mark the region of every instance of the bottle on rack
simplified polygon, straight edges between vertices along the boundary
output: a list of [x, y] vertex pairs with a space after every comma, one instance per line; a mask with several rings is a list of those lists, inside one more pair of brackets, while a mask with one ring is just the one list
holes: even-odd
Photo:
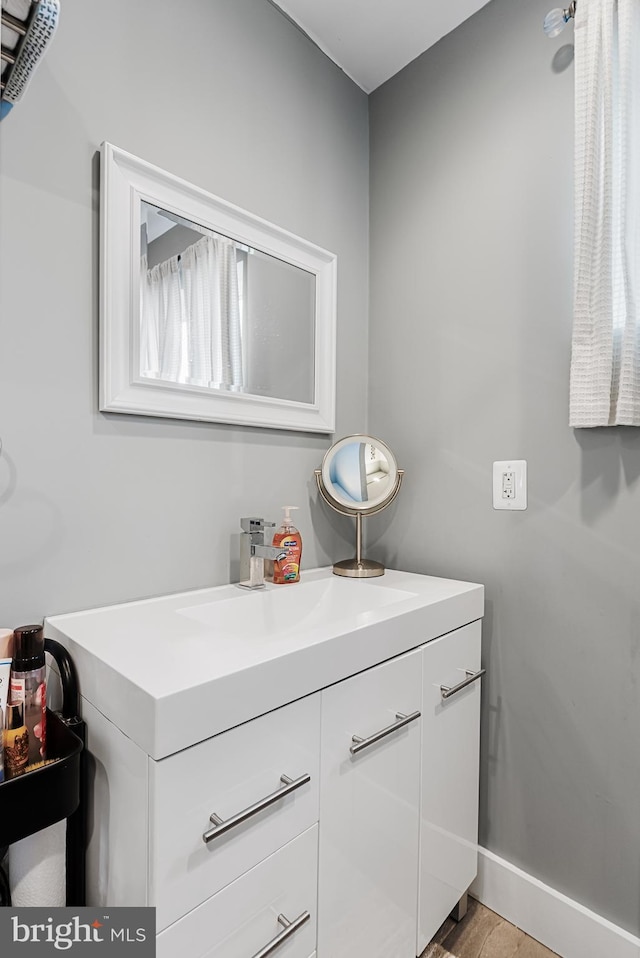
[[3, 750], [3, 733], [5, 725], [5, 710], [9, 700], [9, 693], [10, 677], [13, 648], [13, 629], [0, 629], [0, 783], [5, 777], [4, 773]]
[[7, 705], [5, 712], [6, 719], [3, 734], [5, 773], [6, 779], [14, 778], [23, 773], [28, 763], [29, 753], [29, 734], [25, 724], [23, 703]]
[[46, 758], [46, 677], [43, 627], [38, 625], [20, 626], [14, 630], [14, 643], [10, 687], [10, 705], [23, 704], [24, 719], [28, 734], [29, 742], [28, 765], [38, 763]]
[[299, 508], [296, 506], [283, 506], [284, 514], [282, 524], [273, 537], [273, 546], [287, 553], [283, 560], [274, 560], [273, 567], [273, 582], [277, 584], [293, 583], [300, 581], [300, 564], [302, 552], [302, 538], [300, 533], [293, 525], [289, 511]]

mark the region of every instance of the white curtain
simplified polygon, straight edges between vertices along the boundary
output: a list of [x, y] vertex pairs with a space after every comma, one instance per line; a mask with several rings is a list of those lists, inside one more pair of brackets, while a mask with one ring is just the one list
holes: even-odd
[[141, 282], [141, 322], [140, 371], [143, 376], [178, 382], [183, 359], [182, 342], [183, 310], [180, 283], [179, 258], [175, 256], [147, 270], [147, 257], [143, 255]]
[[140, 364], [142, 376], [199, 386], [239, 390], [243, 384], [242, 341], [237, 251], [234, 243], [222, 236], [205, 236], [182, 253], [148, 269], [146, 256], [141, 257], [141, 315]]
[[578, 427], [617, 425], [640, 425], [640, 260], [640, 0], [579, 0], [576, 11], [575, 36], [576, 94], [575, 189], [575, 278], [570, 403], [570, 426]]

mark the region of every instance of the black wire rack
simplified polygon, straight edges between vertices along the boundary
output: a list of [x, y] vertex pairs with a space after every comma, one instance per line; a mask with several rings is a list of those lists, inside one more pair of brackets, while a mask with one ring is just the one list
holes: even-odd
[[0, 783], [0, 850], [63, 819], [67, 819], [66, 838], [66, 902], [69, 907], [85, 905], [86, 890], [85, 854], [86, 850], [86, 726], [79, 714], [79, 694], [76, 670], [68, 651], [55, 640], [45, 638], [45, 650], [54, 659], [60, 676], [62, 689], [62, 707], [59, 712], [47, 709], [46, 746], [48, 763], [14, 778]]

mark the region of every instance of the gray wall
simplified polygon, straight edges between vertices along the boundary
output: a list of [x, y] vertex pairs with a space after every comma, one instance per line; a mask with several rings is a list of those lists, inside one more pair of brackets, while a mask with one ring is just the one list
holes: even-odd
[[[640, 930], [640, 640], [640, 429], [571, 430], [568, 426], [568, 376], [571, 332], [573, 88], [572, 27], [552, 42], [540, 30], [549, 0], [495, 0], [371, 96], [371, 236], [370, 429], [391, 445], [408, 474], [392, 516], [370, 520], [369, 552], [400, 568], [485, 582], [487, 601], [482, 653], [488, 674], [484, 695], [481, 798], [481, 841], [486, 847], [637, 935]], [[529, 510], [518, 513], [492, 511], [491, 462], [512, 457], [529, 460]]]
[[58, 612], [230, 581], [229, 554], [241, 515], [256, 514], [278, 521], [282, 503], [297, 503], [304, 540], [303, 568], [326, 564], [350, 536], [350, 525], [337, 523], [317, 501], [312, 476], [330, 442], [330, 436], [103, 414], [97, 411], [98, 249], [98, 150], [104, 139], [339, 254], [338, 436], [366, 426], [366, 375], [361, 358], [367, 342], [368, 210], [368, 98], [267, 0], [186, 0], [178, 7], [168, 0], [64, 0], [58, 33], [24, 97], [2, 123], [0, 153], [0, 436], [5, 444], [0, 461], [0, 625], [14, 626]]

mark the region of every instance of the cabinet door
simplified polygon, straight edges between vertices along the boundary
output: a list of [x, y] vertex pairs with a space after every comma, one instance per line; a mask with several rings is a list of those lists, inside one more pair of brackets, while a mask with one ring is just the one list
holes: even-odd
[[[306, 958], [312, 953], [316, 943], [317, 859], [318, 826], [315, 825], [159, 934], [157, 938], [157, 958], [248, 958], [263, 953], [270, 944], [275, 958]], [[288, 930], [284, 922], [290, 922]]]
[[419, 813], [420, 716], [353, 755], [351, 749], [354, 735], [365, 740], [399, 722], [398, 713], [409, 716], [421, 709], [421, 650], [417, 650], [329, 687], [322, 691], [321, 746], [318, 958], [415, 958], [416, 891]]
[[481, 641], [481, 624], [475, 622], [431, 642], [422, 648], [423, 664], [422, 786], [421, 793], [420, 849], [417, 955], [421, 953], [476, 876], [477, 858], [479, 736], [481, 682], [478, 678], [446, 699], [440, 687], [451, 689], [480, 671]]

